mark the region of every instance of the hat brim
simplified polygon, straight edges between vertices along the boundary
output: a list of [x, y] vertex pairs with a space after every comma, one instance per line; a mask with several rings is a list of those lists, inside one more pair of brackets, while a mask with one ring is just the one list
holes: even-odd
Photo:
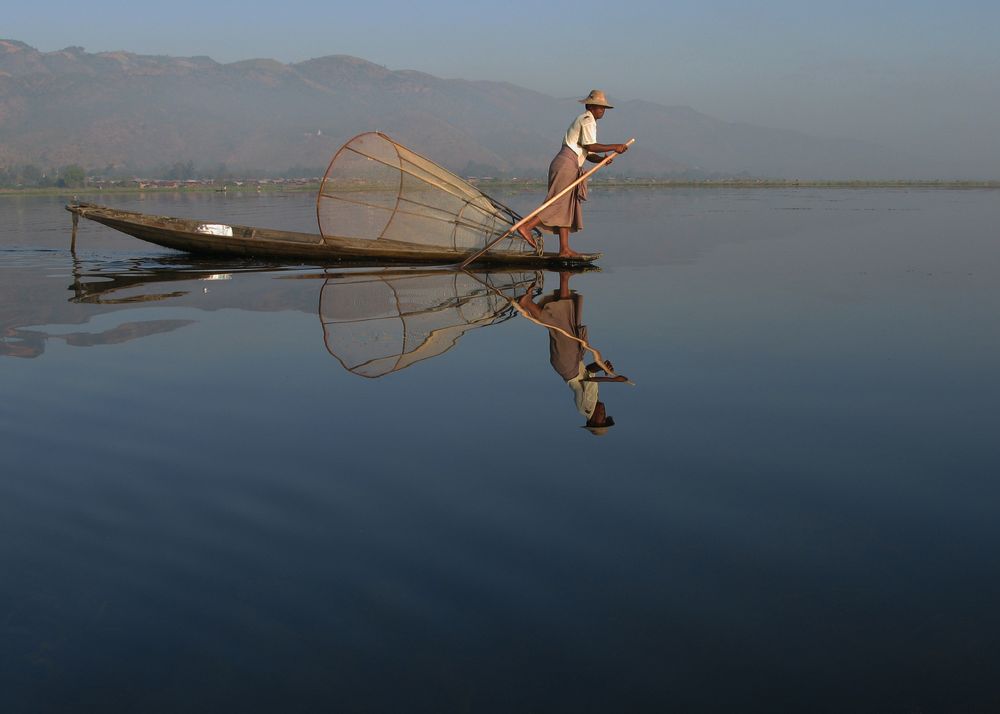
[[615, 107], [605, 102], [588, 99], [582, 99], [578, 102], [585, 105], [601, 106], [610, 109]]

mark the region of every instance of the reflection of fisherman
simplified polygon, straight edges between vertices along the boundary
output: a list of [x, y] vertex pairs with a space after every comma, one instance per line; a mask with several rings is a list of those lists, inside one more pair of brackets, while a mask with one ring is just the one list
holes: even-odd
[[[624, 382], [628, 379], [623, 376], [597, 376], [603, 369], [595, 362], [585, 365], [584, 361], [586, 349], [583, 343], [587, 342], [587, 327], [581, 324], [583, 296], [569, 289], [570, 273], [560, 272], [560, 288], [552, 294], [543, 296], [537, 304], [532, 300], [530, 289], [519, 301], [519, 305], [534, 318], [549, 326], [550, 348], [550, 361], [555, 371], [562, 377], [573, 392], [575, 404], [578, 410], [587, 420], [585, 427], [594, 435], [602, 435], [615, 423], [612, 417], [607, 415], [604, 403], [598, 399], [598, 382]], [[609, 369], [613, 371], [613, 364], [605, 362]]]

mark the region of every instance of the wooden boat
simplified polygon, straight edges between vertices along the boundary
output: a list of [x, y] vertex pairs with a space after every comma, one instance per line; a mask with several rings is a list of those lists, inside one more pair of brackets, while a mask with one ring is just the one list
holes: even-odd
[[[460, 263], [471, 251], [390, 240], [366, 240], [237, 225], [223, 224], [207, 221], [146, 214], [88, 203], [76, 202], [65, 206], [74, 216], [74, 227], [79, 217], [89, 219], [150, 243], [190, 253], [317, 262], [424, 265]], [[600, 253], [585, 254], [573, 259], [560, 258], [556, 253], [536, 254], [503, 250], [491, 250], [476, 260], [475, 264], [532, 268], [578, 267], [592, 263], [600, 257]]]

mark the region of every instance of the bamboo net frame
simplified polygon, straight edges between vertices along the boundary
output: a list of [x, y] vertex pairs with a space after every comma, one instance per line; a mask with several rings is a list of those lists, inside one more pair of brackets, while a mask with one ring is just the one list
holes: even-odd
[[[513, 210], [485, 194], [462, 178], [402, 145], [380, 132], [366, 132], [355, 137], [343, 145], [333, 157], [324, 176], [317, 198], [317, 219], [322, 236], [366, 240], [390, 241], [464, 251], [480, 250], [506, 233], [521, 217]], [[534, 249], [515, 234], [498, 242], [494, 250], [533, 254]]]
[[516, 314], [509, 301], [515, 300], [543, 278], [539, 272], [497, 272], [473, 276], [469, 273], [446, 270], [420, 271], [398, 269], [375, 272], [331, 275], [321, 289], [319, 313], [327, 349], [349, 372], [368, 378], [379, 378], [442, 354], [453, 348], [464, 334], [471, 330], [503, 322]]

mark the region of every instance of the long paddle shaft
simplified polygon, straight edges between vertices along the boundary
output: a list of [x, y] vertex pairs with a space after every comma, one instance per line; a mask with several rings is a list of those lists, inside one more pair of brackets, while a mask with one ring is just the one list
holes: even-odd
[[[536, 209], [516, 223], [504, 234], [490, 242], [484, 247], [463, 261], [459, 266], [462, 270], [486, 252], [494, 245], [509, 236], [529, 220], [561, 198], [617, 156], [618, 152], [611, 152], [601, 161], [554, 196], [546, 201]], [[624, 145], [629, 146], [635, 142], [635, 138], [631, 138]]]

